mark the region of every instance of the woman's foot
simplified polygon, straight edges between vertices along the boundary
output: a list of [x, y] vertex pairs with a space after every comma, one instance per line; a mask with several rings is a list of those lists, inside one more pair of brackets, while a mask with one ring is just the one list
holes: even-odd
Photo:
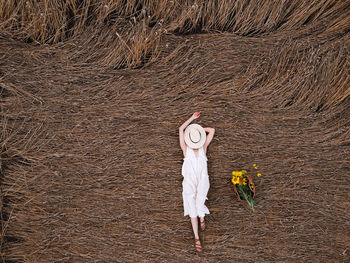
[[200, 219], [200, 227], [201, 231], [205, 231], [206, 226], [204, 217], [203, 219]]
[[201, 244], [200, 239], [195, 239], [195, 246], [196, 250], [198, 253], [202, 253], [202, 248]]

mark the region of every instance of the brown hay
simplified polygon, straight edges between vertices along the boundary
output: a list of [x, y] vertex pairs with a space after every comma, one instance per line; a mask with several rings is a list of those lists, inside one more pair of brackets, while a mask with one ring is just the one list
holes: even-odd
[[[286, 262], [345, 262], [349, 255], [350, 236], [348, 232], [350, 217], [346, 209], [349, 205], [350, 86], [349, 36], [350, 20], [350, 5], [345, 1], [260, 1], [57, 1], [4, 1], [0, 8], [1, 170], [1, 256], [3, 262]], [[216, 127], [217, 134], [209, 150], [209, 170], [210, 180], [208, 229], [202, 236], [204, 243], [204, 255], [195, 255], [189, 219], [183, 217], [181, 190], [181, 152], [178, 145], [177, 128], [195, 110], [202, 110], [201, 124]], [[229, 177], [233, 169], [249, 169], [253, 163], [257, 163], [263, 176], [256, 180], [258, 206], [254, 213], [235, 200]]]

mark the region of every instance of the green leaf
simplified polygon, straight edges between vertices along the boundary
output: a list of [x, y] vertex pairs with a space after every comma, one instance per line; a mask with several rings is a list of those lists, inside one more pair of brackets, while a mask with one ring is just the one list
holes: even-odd
[[248, 201], [247, 202], [249, 207], [253, 210], [254, 210], [254, 206], [256, 205], [256, 201], [252, 198], [253, 194], [253, 193], [249, 187], [248, 185], [237, 185], [237, 191], [239, 194], [242, 200]]

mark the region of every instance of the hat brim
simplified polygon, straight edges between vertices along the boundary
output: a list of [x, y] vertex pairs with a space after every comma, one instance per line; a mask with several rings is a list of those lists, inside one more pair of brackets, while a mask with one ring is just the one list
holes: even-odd
[[[203, 127], [197, 124], [190, 124], [185, 130], [184, 134], [184, 138], [185, 142], [190, 148], [197, 149], [201, 148], [205, 143], [206, 139], [206, 133]], [[192, 129], [197, 130], [200, 134], [200, 140], [197, 142], [193, 142], [190, 138], [190, 133]]]

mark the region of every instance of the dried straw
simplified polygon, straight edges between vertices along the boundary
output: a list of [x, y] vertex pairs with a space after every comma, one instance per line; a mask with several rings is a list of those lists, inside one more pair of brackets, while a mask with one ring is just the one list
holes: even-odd
[[[350, 95], [350, 68], [349, 51], [350, 5], [345, 1], [256, 1], [135, 1], [102, 0], [4, 1], [0, 6], [1, 174], [1, 257], [4, 262], [346, 262], [349, 257], [350, 234], [349, 195]], [[201, 233], [204, 249], [204, 255], [195, 254], [189, 219], [183, 216], [181, 189], [181, 171], [182, 157], [178, 142], [177, 127], [196, 110], [203, 111], [198, 123], [216, 128], [216, 134], [208, 153], [211, 186], [207, 204], [211, 212], [207, 219], [207, 232]], [[246, 169], [253, 173], [252, 163], [257, 164], [263, 177], [255, 178], [257, 190], [257, 208], [253, 213], [243, 204], [235, 200], [230, 178], [232, 169]]]

